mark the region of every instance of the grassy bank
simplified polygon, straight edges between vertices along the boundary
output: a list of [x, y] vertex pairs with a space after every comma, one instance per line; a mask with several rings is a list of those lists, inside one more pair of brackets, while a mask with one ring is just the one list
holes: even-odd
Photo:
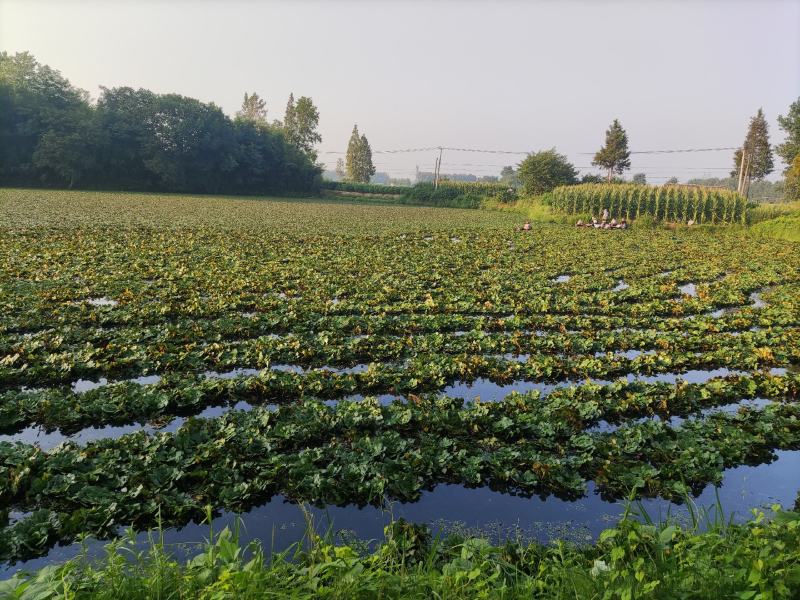
[[140, 551], [128, 540], [109, 544], [105, 557], [93, 563], [84, 555], [60, 565], [47, 567], [32, 575], [19, 574], [0, 584], [1, 597], [28, 599], [39, 598], [176, 598], [510, 598], [739, 598], [745, 600], [796, 598], [800, 590], [800, 513], [778, 511], [770, 521], [759, 511], [745, 525], [728, 525], [721, 519], [686, 527], [626, 517], [614, 528], [603, 531], [597, 544], [581, 547], [560, 542], [549, 545], [508, 543], [496, 546], [481, 538], [432, 538], [429, 530], [399, 520], [386, 528], [385, 539], [372, 549], [362, 542], [336, 546], [331, 540], [309, 535], [304, 543], [284, 553], [268, 556], [260, 546], [242, 547], [228, 528], [215, 535], [213, 531], [198, 555], [189, 560], [175, 559], [155, 534], [148, 550]]

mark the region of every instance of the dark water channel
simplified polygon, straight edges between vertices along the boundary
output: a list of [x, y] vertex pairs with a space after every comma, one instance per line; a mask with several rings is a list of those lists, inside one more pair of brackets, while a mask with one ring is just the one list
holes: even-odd
[[[511, 538], [545, 541], [560, 538], [589, 543], [604, 529], [613, 525], [624, 511], [626, 503], [603, 501], [590, 482], [587, 496], [577, 501], [515, 497], [485, 488], [473, 489], [458, 485], [441, 485], [423, 493], [419, 501], [412, 503], [395, 503], [383, 508], [349, 506], [308, 509], [319, 533], [329, 531], [341, 540], [349, 536], [364, 540], [381, 540], [384, 525], [397, 518], [430, 525], [436, 533], [470, 532], [488, 536], [496, 542]], [[708, 486], [695, 501], [696, 506], [709, 508], [715, 504], [716, 491], [726, 515], [733, 513], [738, 520], [747, 519], [751, 508], [776, 504], [791, 508], [800, 487], [800, 451], [778, 451], [774, 462], [757, 466], [743, 466], [727, 470], [720, 489]], [[277, 497], [243, 515], [223, 513], [214, 520], [214, 531], [233, 526], [240, 520], [242, 542], [259, 539], [267, 550], [282, 550], [302, 541], [307, 530], [302, 508]], [[90, 428], [68, 437], [57, 432], [45, 433], [33, 427], [13, 436], [0, 436], [0, 440], [38, 443], [47, 450], [68, 439], [83, 444], [102, 438], [112, 438], [143, 429], [148, 432], [177, 430], [186, 420], [181, 416], [160, 429], [150, 425], [130, 425], [118, 427]], [[570, 382], [555, 384], [516, 382], [503, 385], [480, 379], [471, 383], [457, 382], [442, 390], [443, 394], [469, 400], [498, 401], [513, 391], [539, 390], [543, 395]], [[183, 528], [165, 530], [164, 539], [176, 553], [190, 555], [209, 533], [209, 525], [192, 523]], [[54, 548], [46, 557], [13, 566], [0, 566], [0, 580], [19, 570], [31, 570], [78, 555], [80, 548], [74, 545]], [[674, 382], [678, 379], [698, 383], [733, 373], [726, 368], [634, 377], [628, 379]], [[657, 498], [642, 502], [652, 518], [658, 519], [670, 514], [687, 519], [687, 508]], [[213, 418], [229, 410], [249, 410], [251, 405], [241, 402], [233, 407], [209, 407], [197, 416]], [[740, 406], [761, 407], [766, 401], [753, 399], [711, 410], [734, 411]], [[105, 542], [89, 541], [86, 545], [91, 556], [102, 557]], [[238, 370], [230, 373], [208, 373], [213, 377], [232, 377], [248, 373]], [[81, 382], [75, 391], [82, 391], [103, 383]], [[382, 405], [394, 401], [396, 397], [387, 394], [378, 398]], [[147, 546], [147, 534], [136, 537], [143, 548]], [[614, 426], [601, 422], [595, 429], [603, 431]], [[366, 369], [364, 364], [347, 370], [356, 372]], [[786, 373], [786, 369], [773, 369], [774, 374]], [[11, 513], [12, 520], [25, 517]], [[361, 400], [362, 396], [350, 396], [351, 400]]]
[[[584, 543], [593, 541], [603, 529], [613, 526], [625, 510], [625, 502], [608, 502], [601, 499], [590, 483], [586, 498], [575, 501], [566, 501], [551, 497], [547, 499], [514, 497], [485, 488], [470, 489], [459, 485], [442, 485], [423, 493], [419, 501], [412, 503], [395, 503], [384, 508], [354, 506], [318, 508], [307, 507], [320, 534], [330, 532], [340, 541], [349, 536], [368, 541], [382, 539], [384, 527], [394, 518], [429, 524], [438, 534], [471, 532], [487, 536], [496, 542], [511, 539], [549, 541], [558, 538]], [[749, 517], [751, 508], [778, 504], [791, 508], [800, 485], [800, 451], [778, 451], [775, 462], [754, 467], [744, 466], [726, 470], [721, 488], [708, 486], [694, 502], [698, 508], [713, 509], [717, 493], [727, 519], [731, 514], [740, 521]], [[223, 513], [213, 521], [215, 531], [241, 523], [240, 536], [242, 541], [260, 540], [265, 549], [279, 551], [304, 540], [306, 524], [302, 508], [277, 497], [243, 515]], [[192, 523], [180, 529], [169, 529], [164, 532], [165, 543], [178, 555], [190, 556], [209, 534], [209, 525]], [[16, 565], [0, 567], [0, 579], [20, 570], [32, 570], [76, 556], [81, 551], [77, 544], [53, 549], [48, 556]], [[659, 499], [643, 500], [643, 505], [653, 519], [662, 519], [670, 514], [688, 523], [687, 508]], [[88, 541], [88, 553], [94, 557], [102, 557], [104, 542]], [[136, 537], [142, 548], [147, 547], [147, 535], [143, 533]]]

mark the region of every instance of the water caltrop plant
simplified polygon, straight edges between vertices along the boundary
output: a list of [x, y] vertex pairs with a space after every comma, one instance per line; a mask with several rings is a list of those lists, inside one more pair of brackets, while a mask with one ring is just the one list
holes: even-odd
[[[739, 235], [739, 228], [631, 229], [619, 235], [590, 234], [579, 228], [537, 223], [531, 232], [518, 231], [519, 217], [499, 211], [446, 209], [346, 201], [0, 190], [0, 255], [14, 258], [0, 264], [0, 561], [10, 564], [47, 555], [56, 546], [84, 538], [116, 539], [127, 526], [141, 533], [160, 525], [166, 531], [226, 510], [252, 519], [252, 510], [277, 497], [318, 506], [385, 506], [387, 502], [412, 502], [436, 487], [488, 488], [498, 493], [576, 501], [596, 490], [603, 499], [652, 498], [678, 503], [724, 481], [726, 470], [746, 465], [759, 467], [800, 448], [800, 311], [800, 246]], [[689, 569], [678, 560], [672, 579], [665, 564], [679, 552], [662, 531], [623, 525], [590, 550], [492, 546], [488, 540], [471, 539], [417, 573], [435, 587], [400, 588], [412, 595], [511, 597], [519, 570], [520, 595], [548, 597], [572, 591], [568, 572], [586, 578], [586, 597], [630, 593], [637, 597], [691, 589]], [[282, 583], [337, 597], [374, 597], [387, 580], [398, 581], [410, 571], [378, 570], [367, 551], [327, 545], [314, 562], [292, 561], [219, 569], [202, 558], [174, 569], [195, 595], [238, 595], [249, 571], [289, 577]], [[795, 555], [782, 539], [777, 518], [737, 538], [757, 549], [759, 528], [775, 526], [770, 558], [749, 583], [751, 554], [732, 556], [727, 590], [779, 594], [777, 575], [788, 581]], [[604, 186], [611, 212], [654, 203], [674, 220], [699, 214], [700, 204], [681, 201], [680, 189], [635, 187], [630, 203], [622, 187]], [[72, 562], [13, 585], [33, 590], [47, 578], [99, 595], [91, 581], [114, 580], [109, 570], [92, 571]], [[428, 557], [437, 543], [411, 525], [404, 540], [386, 541], [407, 557]], [[439, 182], [440, 194], [499, 193], [501, 186]], [[663, 545], [665, 562], [652, 566], [647, 557]], [[146, 580], [119, 576], [119, 591]], [[568, 569], [537, 565], [561, 557]], [[208, 551], [236, 556], [238, 545]], [[698, 538], [698, 546], [720, 542], [720, 538]], [[702, 567], [709, 582], [714, 562]]]

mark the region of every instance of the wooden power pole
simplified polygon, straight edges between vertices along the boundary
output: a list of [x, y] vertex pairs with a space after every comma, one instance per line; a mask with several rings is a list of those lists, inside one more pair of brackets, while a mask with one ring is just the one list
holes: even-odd
[[737, 192], [741, 194], [743, 193], [744, 177], [745, 171], [746, 153], [744, 147], [743, 147], [740, 161], [738, 182], [737, 183]]
[[439, 146], [439, 155], [436, 161], [435, 167], [434, 180], [434, 185], [435, 189], [438, 189], [438, 185], [439, 181], [440, 171], [442, 155], [443, 148]]

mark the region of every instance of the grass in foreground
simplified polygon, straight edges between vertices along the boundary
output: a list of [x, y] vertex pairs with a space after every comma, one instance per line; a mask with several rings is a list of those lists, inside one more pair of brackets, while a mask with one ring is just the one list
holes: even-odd
[[761, 222], [753, 226], [751, 230], [754, 234], [787, 241], [800, 242], [800, 212], [792, 215], [784, 216]]
[[481, 538], [434, 539], [426, 528], [398, 521], [386, 528], [386, 539], [371, 552], [355, 545], [336, 546], [331, 540], [309, 535], [302, 546], [268, 557], [259, 545], [243, 548], [228, 528], [209, 538], [200, 554], [185, 563], [174, 558], [156, 538], [147, 551], [138, 551], [129, 539], [108, 544], [106, 557], [93, 564], [85, 555], [60, 565], [47, 567], [30, 576], [20, 574], [0, 584], [0, 598], [114, 598], [210, 598], [490, 598], [735, 598], [746, 600], [797, 598], [800, 591], [800, 513], [782, 511], [775, 506], [776, 514], [770, 521], [759, 511], [744, 525], [732, 525], [718, 518], [701, 531], [699, 520], [686, 529], [672, 523], [652, 524], [645, 513], [643, 521], [627, 516], [615, 528], [604, 531], [596, 545], [580, 547], [560, 542], [551, 545], [507, 543], [498, 547]]

